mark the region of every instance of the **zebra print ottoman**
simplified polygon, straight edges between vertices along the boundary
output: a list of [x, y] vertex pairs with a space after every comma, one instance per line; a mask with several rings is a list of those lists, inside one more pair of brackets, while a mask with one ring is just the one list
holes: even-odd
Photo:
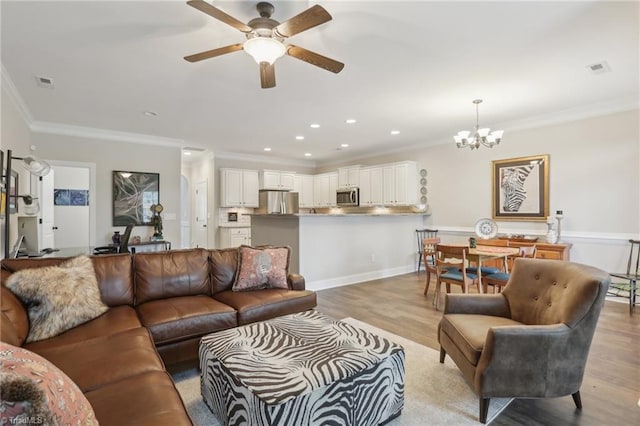
[[226, 425], [272, 425], [293, 426], [330, 424], [363, 426], [383, 424], [400, 415], [404, 402], [405, 355], [402, 346], [343, 322], [337, 321], [315, 311], [308, 311], [210, 334], [202, 339], [199, 348], [201, 375], [201, 390], [204, 401], [219, 420]]

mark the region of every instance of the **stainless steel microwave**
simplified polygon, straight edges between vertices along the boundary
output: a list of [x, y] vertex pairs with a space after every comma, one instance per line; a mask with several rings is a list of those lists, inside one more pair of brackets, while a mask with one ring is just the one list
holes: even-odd
[[359, 188], [350, 188], [348, 189], [338, 189], [336, 194], [336, 198], [337, 206], [359, 206]]

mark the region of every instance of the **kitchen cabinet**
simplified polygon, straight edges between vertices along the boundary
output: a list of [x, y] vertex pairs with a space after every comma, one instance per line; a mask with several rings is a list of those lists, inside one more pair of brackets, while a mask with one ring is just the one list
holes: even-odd
[[263, 170], [261, 173], [261, 177], [260, 188], [263, 189], [286, 190], [294, 190], [295, 173], [293, 172], [282, 171], [272, 170]]
[[254, 208], [258, 207], [259, 174], [257, 170], [231, 169], [220, 169], [221, 182], [220, 187], [221, 207], [241, 207]]
[[314, 207], [331, 207], [336, 206], [336, 194], [338, 182], [338, 173], [333, 172], [331, 173], [327, 173], [316, 175], [314, 175], [314, 183], [313, 187], [314, 195]]
[[369, 167], [360, 169], [359, 177], [360, 191], [360, 206], [370, 207], [383, 205], [383, 167]]
[[413, 205], [417, 203], [418, 199], [417, 163], [408, 161], [404, 162], [395, 163], [382, 166], [383, 174], [383, 204], [386, 205], [400, 206]]
[[356, 188], [360, 186], [360, 166], [348, 166], [350, 167], [338, 168], [338, 188], [343, 189]]
[[314, 176], [312, 175], [296, 174], [294, 178], [294, 186], [293, 191], [298, 192], [299, 206], [301, 208], [310, 208], [314, 207]]
[[247, 227], [228, 227], [226, 228], [220, 228], [220, 248], [231, 248], [238, 247], [241, 245], [251, 245], [251, 228]]

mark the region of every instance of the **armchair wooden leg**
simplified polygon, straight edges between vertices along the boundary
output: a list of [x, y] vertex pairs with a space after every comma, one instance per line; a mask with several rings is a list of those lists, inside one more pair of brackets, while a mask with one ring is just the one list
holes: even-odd
[[480, 398], [479, 401], [479, 421], [484, 424], [486, 424], [489, 406], [490, 402], [490, 398]]
[[580, 393], [578, 390], [576, 393], [572, 394], [572, 397], [577, 409], [582, 409], [582, 404], [581, 400]]
[[440, 363], [444, 363], [446, 354], [446, 352], [441, 345], [440, 352]]

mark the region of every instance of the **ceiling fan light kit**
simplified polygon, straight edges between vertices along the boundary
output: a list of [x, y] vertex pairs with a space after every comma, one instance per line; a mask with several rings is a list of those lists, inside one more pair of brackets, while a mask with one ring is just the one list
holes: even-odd
[[339, 73], [343, 69], [344, 64], [303, 48], [296, 46], [284, 44], [285, 39], [331, 20], [331, 16], [325, 9], [318, 5], [312, 7], [282, 23], [270, 18], [275, 9], [273, 5], [267, 2], [260, 2], [255, 6], [261, 17], [253, 19], [246, 24], [227, 14], [221, 10], [202, 0], [189, 0], [187, 4], [212, 17], [246, 34], [247, 39], [243, 44], [239, 43], [198, 53], [183, 58], [190, 62], [195, 62], [244, 49], [260, 65], [261, 88], [275, 87], [275, 72], [273, 64], [279, 58], [286, 54], [295, 58], [335, 73]]
[[496, 130], [491, 132], [490, 128], [480, 128], [479, 123], [479, 116], [478, 105], [482, 103], [482, 99], [477, 99], [472, 102], [476, 105], [476, 121], [475, 130], [473, 134], [469, 131], [461, 131], [456, 135], [454, 136], [454, 140], [458, 148], [465, 148], [476, 149], [483, 145], [489, 148], [499, 144], [502, 138], [504, 131], [502, 130]]

